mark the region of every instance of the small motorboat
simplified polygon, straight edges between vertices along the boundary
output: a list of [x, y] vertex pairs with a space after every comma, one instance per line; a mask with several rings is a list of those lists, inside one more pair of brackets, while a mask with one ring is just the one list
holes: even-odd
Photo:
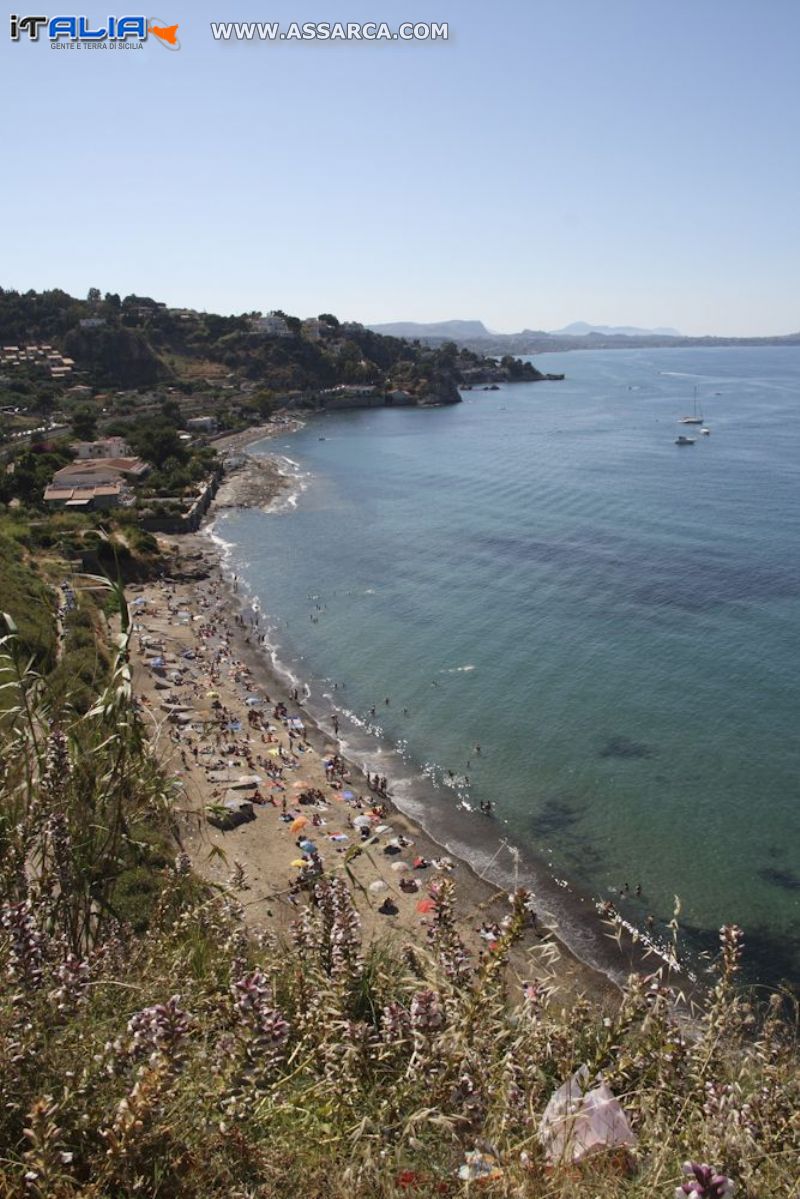
[[700, 429], [700, 431], [701, 435], [705, 436], [709, 436], [711, 432], [710, 428], [706, 427], [704, 427]]
[[692, 445], [696, 444], [694, 438], [687, 437], [684, 435], [679, 435], [675, 440], [675, 444], [679, 446]]

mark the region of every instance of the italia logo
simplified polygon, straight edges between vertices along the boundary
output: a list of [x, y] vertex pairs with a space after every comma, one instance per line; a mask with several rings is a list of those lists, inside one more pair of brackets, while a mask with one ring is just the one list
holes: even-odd
[[179, 50], [178, 24], [168, 24], [159, 18], [138, 15], [110, 16], [103, 22], [95, 22], [88, 17], [75, 15], [63, 15], [52, 17], [37, 15], [20, 16], [12, 14], [10, 18], [10, 36], [12, 41], [19, 41], [26, 36], [29, 41], [40, 41], [40, 34], [50, 42], [59, 41], [82, 42], [145, 41], [151, 33], [159, 44], [170, 50]]

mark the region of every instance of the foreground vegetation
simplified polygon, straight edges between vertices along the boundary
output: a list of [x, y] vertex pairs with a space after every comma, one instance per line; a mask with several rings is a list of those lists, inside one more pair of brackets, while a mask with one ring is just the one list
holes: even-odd
[[[674, 997], [658, 978], [632, 977], [617, 1009], [608, 1014], [582, 999], [565, 1009], [554, 982], [552, 946], [540, 948], [528, 982], [509, 978], [508, 955], [525, 921], [525, 895], [513, 895], [503, 938], [481, 965], [470, 962], [458, 938], [451, 885], [438, 887], [426, 947], [396, 952], [380, 942], [365, 947], [344, 878], [321, 883], [312, 902], [298, 911], [291, 939], [245, 930], [246, 881], [234, 867], [227, 887], [202, 884], [173, 836], [173, 787], [148, 754], [130, 688], [124, 596], [113, 587], [107, 594], [123, 615], [121, 637], [91, 705], [78, 709], [50, 681], [47, 659], [35, 670], [11, 621], [0, 647], [2, 765], [0, 779], [0, 1196], [70, 1196], [345, 1197], [461, 1195], [595, 1197], [691, 1194], [759, 1197], [797, 1195], [800, 1097], [795, 1011], [781, 996], [756, 1011], [736, 985], [743, 943], [738, 929], [723, 929], [716, 987], [696, 1019], [677, 1021]], [[579, 1131], [560, 1148], [539, 1123], [552, 1094], [580, 1069], [584, 1091], [601, 1079], [621, 1104], [622, 1144], [579, 1160]], [[680, 1172], [686, 1158], [699, 1164], [690, 1176]]]

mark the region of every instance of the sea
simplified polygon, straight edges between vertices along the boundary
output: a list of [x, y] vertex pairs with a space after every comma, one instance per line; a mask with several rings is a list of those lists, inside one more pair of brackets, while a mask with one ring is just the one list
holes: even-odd
[[[238, 510], [218, 515], [212, 530], [256, 615], [273, 660], [306, 694], [308, 707], [325, 728], [337, 712], [346, 753], [389, 778], [394, 799], [446, 847], [502, 886], [525, 882], [565, 942], [588, 963], [615, 975], [621, 966], [596, 906], [610, 900], [625, 925], [666, 955], [674, 944], [690, 978], [705, 979], [724, 923], [744, 928], [749, 978], [772, 986], [800, 976], [800, 347], [589, 351], [535, 356], [541, 371], [566, 373], [565, 380], [464, 390], [462, 404], [446, 408], [359, 410], [311, 418], [299, 432], [253, 446], [253, 452], [279, 456], [291, 485], [270, 511]], [[695, 391], [709, 436], [677, 421], [694, 410]], [[680, 431], [696, 441], [676, 446]]]

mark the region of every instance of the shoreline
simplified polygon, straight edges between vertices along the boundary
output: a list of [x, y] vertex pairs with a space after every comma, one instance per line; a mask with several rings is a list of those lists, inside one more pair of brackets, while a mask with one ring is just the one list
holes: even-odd
[[[199, 533], [168, 539], [172, 552], [188, 549], [192, 558], [199, 558], [226, 592], [229, 619], [241, 630], [241, 622], [258, 627], [259, 615], [256, 603], [243, 604], [243, 597], [235, 593], [226, 577], [223, 539], [213, 531], [216, 511], [259, 507], [266, 512], [289, 486], [293, 476], [281, 469], [276, 455], [254, 455], [247, 452], [249, 445], [296, 430], [303, 423], [290, 420], [250, 429], [223, 440], [225, 447], [242, 454], [241, 462], [234, 463]], [[506, 892], [523, 863], [541, 882], [541, 872], [530, 860], [522, 862], [522, 852], [511, 845], [492, 827], [498, 845], [483, 869], [469, 859], [469, 847], [457, 833], [449, 838], [442, 830], [425, 828], [424, 823], [388, 797], [393, 827], [403, 824], [406, 833], [417, 843], [426, 842], [430, 851], [449, 854], [457, 863], [459, 876], [466, 873], [476, 908], [497, 903], [498, 894]], [[619, 938], [619, 950], [604, 964], [586, 960], [567, 941], [557, 919], [540, 907], [547, 899], [536, 885], [535, 890], [546, 933], [569, 963], [569, 973], [581, 975], [580, 989], [602, 994], [616, 993], [629, 973], [671, 969], [661, 946], [648, 946], [646, 939], [615, 912], [611, 936]], [[239, 648], [251, 671], [263, 680], [271, 698], [275, 693], [291, 705], [292, 675], [259, 632], [257, 645], [240, 643]], [[601, 945], [609, 935], [592, 897], [571, 892], [575, 928], [590, 929], [589, 941]], [[326, 730], [327, 721], [321, 712], [310, 720], [307, 707], [303, 711], [309, 738], [318, 753], [338, 751], [346, 759], [348, 751], [336, 733]], [[347, 765], [361, 788], [365, 788], [364, 766], [350, 758]], [[504, 850], [515, 868], [502, 869], [496, 862]], [[556, 896], [553, 886], [548, 889], [560, 908], [566, 896]], [[568, 888], [567, 880], [551, 880], [558, 887]], [[689, 984], [692, 978], [680, 970], [681, 980]], [[462, 842], [451, 850], [449, 840]], [[591, 929], [586, 917], [598, 923]], [[495, 878], [485, 877], [493, 867]]]
[[[687, 994], [702, 989], [690, 959], [675, 959], [668, 941], [645, 932], [616, 907], [575, 884], [573, 880], [556, 876], [544, 858], [540, 858], [533, 848], [514, 844], [493, 820], [487, 827], [491, 852], [486, 854], [473, 827], [454, 828], [436, 812], [437, 819], [427, 820], [395, 799], [394, 805], [438, 846], [464, 862], [477, 879], [500, 890], [514, 886], [517, 878], [536, 894], [544, 917], [559, 945], [584, 968], [619, 989], [632, 971], [650, 975], [656, 970], [675, 978]], [[437, 784], [418, 780], [422, 768], [398, 752], [398, 746], [356, 723], [335, 735], [326, 710], [335, 707], [341, 719], [352, 725], [352, 714], [337, 704], [335, 697], [325, 696], [326, 703], [309, 691], [308, 698], [319, 710], [315, 720], [322, 732], [339, 743], [341, 752], [357, 770], [376, 769], [376, 759], [397, 758], [400, 775], [393, 780], [420, 793], [413, 798], [424, 804], [430, 790], [439, 791]], [[264, 512], [274, 511], [281, 494], [298, 476], [280, 470], [276, 460], [284, 455], [246, 453], [246, 462], [242, 471], [241, 504], [223, 503], [222, 509], [261, 507]], [[254, 502], [247, 473], [247, 463], [257, 463], [265, 472], [272, 469], [278, 483], [264, 503]], [[303, 428], [307, 422], [290, 420], [276, 427], [256, 428], [243, 434], [247, 446]], [[278, 676], [283, 686], [300, 682], [265, 636], [263, 649], [270, 671]], [[214, 530], [215, 502], [199, 532], [209, 537], [220, 554], [219, 569], [225, 574], [226, 541]], [[260, 609], [259, 597], [252, 594], [253, 608], [262, 618], [270, 615]], [[609, 952], [608, 941], [615, 940], [619, 949]], [[289, 506], [295, 507], [296, 496], [289, 496]], [[358, 739], [369, 744], [352, 746]], [[381, 769], [390, 769], [384, 760]]]
[[[223, 832], [206, 821], [207, 805], [219, 801], [219, 771], [205, 771], [193, 750], [209, 739], [210, 715], [206, 684], [198, 677], [191, 697], [181, 683], [170, 689], [146, 664], [157, 640], [167, 665], [177, 665], [182, 654], [199, 652], [206, 613], [223, 635], [233, 676], [253, 696], [262, 695], [302, 718], [304, 729], [291, 738], [270, 719], [275, 750], [282, 755], [301, 749], [302, 781], [326, 789], [322, 761], [338, 750], [338, 744], [299, 703], [260, 643], [250, 636], [254, 629], [235, 584], [225, 578], [218, 550], [205, 532], [159, 538], [175, 564], [169, 581], [131, 586], [135, 633], [131, 656], [134, 669], [134, 689], [152, 726], [150, 739], [162, 764], [175, 776], [183, 802], [178, 809], [181, 840], [196, 869], [214, 886], [227, 887], [232, 873], [242, 867], [247, 890], [237, 896], [251, 928], [287, 931], [303, 906], [289, 893], [296, 871], [287, 864], [300, 852], [279, 821], [277, 801], [257, 806], [255, 820]], [[499, 925], [509, 910], [507, 889], [479, 876], [468, 862], [446, 853], [437, 841], [393, 803], [391, 796], [372, 792], [360, 767], [347, 762], [341, 792], [363, 800], [363, 807], [346, 812], [333, 789], [326, 797], [324, 833], [314, 828], [314, 840], [322, 842], [330, 825], [357, 842], [345, 821], [378, 801], [387, 809], [376, 829], [387, 828], [346, 866], [342, 852], [323, 851], [327, 876], [349, 874], [366, 944], [382, 933], [426, 949], [426, 925], [416, 907], [439, 879], [452, 878], [456, 888], [458, 928], [474, 962], [487, 952], [490, 942], [478, 929]], [[529, 930], [511, 954], [510, 970], [518, 986], [533, 977], [547, 977], [551, 958], [558, 992], [571, 996], [587, 992], [603, 1002], [612, 1002], [619, 991], [613, 981], [577, 958], [546, 926], [538, 924]], [[393, 866], [413, 855], [445, 865], [401, 874], [420, 883], [416, 894], [402, 894]], [[194, 722], [178, 726], [158, 710], [174, 705], [175, 709], [191, 706], [202, 714], [203, 733], [194, 739]], [[236, 699], [224, 675], [217, 676], [213, 689], [229, 713]], [[295, 784], [287, 777], [285, 790], [291, 814], [304, 815], [312, 809], [293, 806]], [[231, 780], [253, 764], [243, 758], [226, 770]], [[388, 894], [397, 910], [393, 915], [380, 914], [377, 907]], [[409, 848], [386, 855], [393, 838], [406, 838]], [[387, 886], [376, 895], [370, 895], [370, 884], [382, 879]], [[540, 945], [538, 967], [528, 951]], [[186, 622], [174, 613], [190, 612], [199, 607]], [[200, 623], [200, 636], [195, 635], [193, 623]]]
[[[568, 956], [601, 981], [601, 988], [621, 989], [631, 972], [647, 975], [657, 972], [673, 978], [688, 995], [702, 989], [690, 963], [675, 959], [667, 943], [646, 934], [617, 909], [567, 880], [554, 875], [550, 866], [531, 849], [511, 843], [502, 826], [487, 825], [492, 849], [485, 862], [476, 861], [486, 847], [475, 843], [475, 829], [447, 826], [450, 815], [427, 810], [433, 821], [411, 811], [396, 798], [392, 806], [437, 847], [464, 864], [476, 881], [497, 891], [510, 890], [519, 878], [539, 898], [539, 909], [552, 937]], [[206, 537], [215, 552], [217, 568], [225, 578], [225, 539], [214, 530], [216, 509], [260, 507], [264, 512], [274, 511], [279, 497], [298, 476], [280, 470], [277, 461], [283, 454], [253, 454], [245, 452], [245, 459], [235, 470], [241, 473], [240, 504], [213, 504], [197, 536]], [[335, 735], [326, 712], [318, 710], [314, 720], [321, 736], [337, 743], [339, 750], [361, 776], [387, 756], [398, 758], [401, 775], [395, 782], [413, 787], [420, 770], [399, 754], [396, 746], [355, 726]], [[258, 655], [279, 687], [290, 688], [299, 681], [266, 637]], [[239, 435], [246, 447], [304, 427], [306, 422], [290, 420], [271, 426], [250, 429]], [[247, 464], [256, 464], [273, 475], [277, 484], [260, 502], [254, 501], [247, 476]], [[325, 704], [308, 691], [308, 697], [319, 709], [336, 707], [340, 717], [347, 721], [350, 714], [328, 696]], [[251, 594], [247, 613], [261, 619], [270, 615], [260, 609], [259, 597]], [[425, 780], [416, 799], [425, 802], [428, 791], [439, 789]], [[370, 742], [356, 753], [349, 734]], [[618, 949], [609, 952], [608, 941], [615, 941]], [[297, 493], [289, 496], [289, 505], [294, 507]]]

